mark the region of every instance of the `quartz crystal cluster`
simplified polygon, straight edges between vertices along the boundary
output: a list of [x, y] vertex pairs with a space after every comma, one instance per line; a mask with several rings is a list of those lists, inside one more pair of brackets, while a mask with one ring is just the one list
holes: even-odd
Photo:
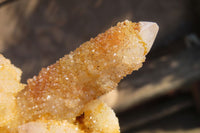
[[48, 119], [55, 119], [60, 120], [65, 119], [72, 122], [76, 116], [80, 115], [85, 104], [94, 99], [116, 88], [118, 83], [125, 75], [130, 74], [134, 70], [138, 70], [142, 65], [145, 60], [145, 56], [147, 53], [147, 45], [141, 38], [139, 34], [141, 28], [139, 23], [134, 23], [127, 21], [116, 24], [118, 25], [111, 28], [104, 33], [100, 34], [95, 38], [92, 38], [90, 41], [86, 42], [74, 51], [60, 59], [54, 64], [46, 68], [42, 69], [38, 76], [36, 76], [28, 80], [28, 84], [24, 90], [18, 94], [18, 104], [21, 110], [21, 115], [24, 116], [25, 120], [35, 120], [41, 117], [44, 117]]
[[16, 105], [17, 107], [16, 101], [16, 97], [15, 99], [16, 94], [24, 88], [24, 84], [21, 84], [20, 81], [21, 77], [21, 73], [22, 73], [20, 69], [11, 64], [10, 60], [7, 59], [0, 54], [0, 132], [4, 132], [8, 131], [4, 128], [2, 127], [9, 127], [13, 121], [17, 118], [17, 114]]
[[[42, 69], [38, 75], [28, 80], [28, 83], [23, 90], [24, 85], [19, 82], [20, 78], [18, 77], [11, 81], [15, 83], [17, 80], [16, 84], [10, 84], [10, 80], [0, 80], [0, 85], [8, 86], [9, 95], [12, 94], [9, 99], [13, 99], [13, 102], [1, 109], [0, 116], [4, 119], [3, 117], [8, 117], [7, 121], [12, 117], [14, 117], [14, 124], [10, 124], [7, 129], [21, 133], [48, 132], [66, 132], [81, 133], [85, 132], [92, 133], [107, 133], [105, 132], [115, 133], [119, 133], [119, 126], [118, 121], [112, 109], [96, 98], [116, 88], [119, 81], [125, 76], [135, 70], [137, 70], [141, 67], [146, 55], [150, 49], [156, 36], [158, 29], [157, 23], [145, 22], [133, 23], [127, 20], [117, 24], [117, 26], [112, 27], [105, 32], [100, 34], [96, 37], [86, 42], [74, 51], [60, 59], [54, 64]], [[1, 116], [4, 113], [6, 108], [11, 109], [8, 116]], [[3, 123], [8, 123], [0, 120], [0, 130]], [[0, 63], [0, 73], [3, 66]], [[11, 114], [14, 109], [15, 116]], [[20, 73], [20, 71], [16, 69], [16, 72]], [[3, 99], [8, 101], [8, 99], [4, 98]], [[13, 106], [13, 109], [12, 108], [8, 106]]]

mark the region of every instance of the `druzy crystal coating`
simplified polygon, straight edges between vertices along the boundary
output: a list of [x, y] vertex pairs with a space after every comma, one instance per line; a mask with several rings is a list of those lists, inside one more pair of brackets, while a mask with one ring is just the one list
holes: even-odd
[[145, 60], [145, 56], [148, 52], [147, 45], [143, 40], [140, 34], [141, 27], [140, 23], [133, 23], [129, 21], [124, 21], [109, 29], [104, 33], [102, 33], [86, 42], [74, 51], [60, 59], [54, 64], [42, 69], [38, 76], [34, 76], [33, 78], [28, 80], [28, 84], [25, 89], [18, 94], [17, 101], [21, 114], [24, 118], [24, 121], [37, 120], [35, 119], [41, 118], [59, 120], [67, 120], [73, 122], [77, 116], [83, 112], [84, 105], [104, 94], [116, 88], [119, 81], [125, 76], [135, 70], [138, 70], [142, 65]]
[[104, 33], [98, 35], [98, 36], [83, 44], [73, 52], [60, 59], [54, 64], [42, 69], [38, 76], [34, 76], [31, 80], [30, 78], [27, 85], [20, 83], [21, 70], [12, 65], [8, 59], [5, 59], [0, 53], [0, 131], [7, 133], [16, 133], [55, 132], [64, 133], [68, 132], [81, 133], [85, 132], [90, 133], [98, 132], [105, 133], [118, 133], [120, 132], [118, 119], [112, 109], [104, 103], [97, 99], [98, 97], [116, 88], [117, 84], [124, 76], [141, 67], [146, 55], [149, 51], [152, 45], [158, 31], [158, 27], [156, 23], [146, 22], [133, 23], [129, 21], [124, 21], [111, 28]]

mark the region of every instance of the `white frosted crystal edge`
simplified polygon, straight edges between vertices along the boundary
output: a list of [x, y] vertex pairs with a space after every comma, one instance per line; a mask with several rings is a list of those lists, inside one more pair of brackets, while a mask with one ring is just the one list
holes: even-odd
[[152, 46], [158, 32], [159, 28], [160, 27], [156, 24], [158, 23], [151, 22], [141, 21], [139, 22], [140, 26], [140, 32], [139, 34], [142, 39], [147, 45], [147, 52], [149, 52]]

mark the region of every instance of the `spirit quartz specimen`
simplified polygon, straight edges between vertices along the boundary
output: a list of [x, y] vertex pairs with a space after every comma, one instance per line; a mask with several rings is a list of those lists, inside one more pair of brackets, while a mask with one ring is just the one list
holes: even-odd
[[126, 20], [109, 29], [104, 33], [100, 34], [96, 37], [84, 43], [74, 51], [60, 59], [54, 64], [42, 69], [38, 76], [34, 76], [33, 78], [28, 80], [28, 83], [24, 90], [18, 93], [17, 98], [17, 105], [19, 110], [20, 120], [23, 123], [36, 120], [40, 118], [59, 120], [67, 120], [70, 122], [74, 122], [76, 117], [82, 114], [84, 106], [85, 105], [92, 100], [96, 99], [100, 96], [116, 88], [119, 81], [125, 76], [135, 70], [137, 70], [141, 67], [146, 55], [149, 51], [152, 45], [158, 31], [158, 27], [156, 23], [148, 22], [133, 23]]

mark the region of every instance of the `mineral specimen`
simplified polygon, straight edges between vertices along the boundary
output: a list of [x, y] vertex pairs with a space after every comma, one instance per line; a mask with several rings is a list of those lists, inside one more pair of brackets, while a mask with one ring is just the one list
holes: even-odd
[[133, 23], [126, 20], [109, 29], [104, 33], [98, 35], [98, 36], [83, 44], [73, 52], [60, 59], [54, 64], [42, 69], [38, 76], [34, 76], [33, 78], [28, 80], [28, 84], [17, 96], [17, 103], [21, 118], [22, 123], [29, 121], [33, 121], [41, 118], [57, 120], [67, 120], [71, 123], [75, 121], [76, 117], [82, 114], [84, 106], [89, 102], [110, 91], [116, 88], [119, 81], [125, 76], [135, 70], [138, 70], [142, 65], [145, 60], [145, 56], [150, 49], [158, 30], [157, 24], [148, 22]]

